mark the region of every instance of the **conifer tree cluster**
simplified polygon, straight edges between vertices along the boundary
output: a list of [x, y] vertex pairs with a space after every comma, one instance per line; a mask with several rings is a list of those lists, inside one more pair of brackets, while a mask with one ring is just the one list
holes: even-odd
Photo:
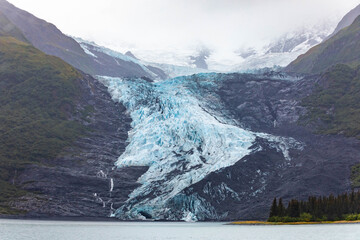
[[286, 208], [284, 206], [281, 197], [278, 202], [276, 198], [275, 198], [270, 209], [269, 222], [296, 222], [303, 221], [307, 222], [312, 221], [331, 221], [346, 220], [351, 221], [356, 220], [360, 220], [360, 192], [353, 192], [342, 194], [337, 196], [331, 195], [327, 197], [315, 197], [313, 196], [309, 197], [307, 201], [299, 201], [295, 199], [290, 200]]

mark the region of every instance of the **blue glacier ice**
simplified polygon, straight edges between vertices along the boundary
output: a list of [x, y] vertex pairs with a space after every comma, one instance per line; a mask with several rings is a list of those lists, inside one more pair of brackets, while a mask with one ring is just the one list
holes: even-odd
[[[143, 219], [145, 214], [159, 220], [171, 215], [172, 210], [168, 206], [169, 202], [182, 197], [182, 190], [204, 179], [208, 174], [233, 165], [252, 152], [258, 150], [251, 148], [258, 137], [266, 139], [290, 161], [289, 148], [302, 146], [293, 139], [254, 132], [241, 128], [223, 108], [215, 90], [222, 78], [222, 74], [202, 74], [186, 77], [182, 77], [156, 82], [149, 82], [142, 79], [127, 79], [104, 77], [98, 77], [107, 87], [114, 100], [124, 104], [132, 119], [132, 129], [129, 133], [128, 145], [125, 151], [116, 162], [116, 166], [120, 168], [134, 166], [148, 166], [148, 170], [137, 180], [141, 185], [130, 194], [126, 204], [115, 212], [115, 216], [124, 219]], [[190, 220], [197, 219], [196, 213], [192, 212], [188, 209], [183, 209], [182, 219]]]

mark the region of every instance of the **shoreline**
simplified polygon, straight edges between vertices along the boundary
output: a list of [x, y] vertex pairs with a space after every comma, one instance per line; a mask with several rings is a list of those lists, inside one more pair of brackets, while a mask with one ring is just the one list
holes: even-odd
[[276, 222], [258, 221], [237, 221], [226, 224], [228, 225], [271, 225], [313, 225], [332, 224], [359, 224], [360, 222], [360, 220], [352, 221], [340, 220], [342, 221], [333, 221], [315, 222]]
[[22, 217], [14, 216], [0, 216], [0, 220], [21, 220], [28, 221], [26, 220], [32, 221], [30, 220], [37, 221], [73, 221], [78, 222], [82, 221], [87, 222], [122, 222], [122, 221], [115, 218], [105, 217], [28, 217], [20, 216]]
[[[183, 221], [167, 221], [163, 220], [163, 221], [150, 220], [146, 221], [136, 220], [132, 221], [126, 220], [120, 220], [115, 218], [107, 217], [28, 217], [0, 216], [0, 220], [12, 220], [35, 221], [55, 221], [62, 222], [60, 221], [69, 222], [114, 222], [123, 223], [130, 222], [137, 223], [135, 222], [141, 223], [150, 222], [154, 223], [159, 222], [159, 223], [163, 222], [168, 223], [180, 223], [178, 222], [187, 223]], [[360, 224], [360, 220], [352, 221], [348, 221], [344, 220], [340, 221], [335, 221], [313, 222], [273, 222], [250, 220], [252, 221], [232, 221], [234, 222], [226, 221], [200, 221], [194, 223], [215, 223], [213, 222], [222, 223], [225, 225], [252, 226], [250, 225], [256, 226], [265, 225], [269, 226], [290, 225], [313, 225], [336, 224]]]
[[[40, 217], [34, 217], [14, 216], [0, 216], [0, 220], [13, 220], [34, 221], [67, 221], [72, 222], [70, 221], [77, 222], [109, 222], [130, 223], [157, 223], [155, 222], [164, 223], [190, 223], [188, 222], [179, 220], [179, 221], [156, 220], [123, 220], [112, 217], [50, 217], [46, 216]], [[221, 223], [228, 224], [231, 222], [229, 221], [199, 221], [193, 223], [209, 223], [216, 222]]]

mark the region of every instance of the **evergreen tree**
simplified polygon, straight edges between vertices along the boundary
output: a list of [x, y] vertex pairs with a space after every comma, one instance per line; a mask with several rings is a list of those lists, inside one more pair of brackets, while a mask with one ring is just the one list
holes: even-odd
[[310, 196], [307, 201], [299, 201], [295, 199], [291, 199], [288, 203], [287, 209], [284, 206], [282, 198], [280, 198], [278, 203], [276, 197], [273, 201], [270, 211], [270, 217], [277, 217], [270, 220], [273, 221], [309, 221], [310, 218], [313, 221], [317, 220], [319, 221], [330, 220], [328, 221], [337, 220], [347, 220], [351, 221], [356, 220], [360, 220], [360, 192], [353, 192], [349, 193], [351, 194], [346, 193], [335, 196], [332, 194], [327, 197], [323, 196], [318, 197]]
[[279, 201], [277, 213], [278, 213], [278, 216], [283, 217], [285, 216], [285, 212], [286, 210], [283, 204], [282, 199], [281, 197], [279, 200]]
[[288, 215], [291, 217], [295, 218], [300, 217], [300, 206], [298, 201], [294, 199], [289, 202], [288, 211]]
[[270, 213], [269, 217], [279, 216], [278, 215], [278, 211], [277, 200], [278, 199], [274, 198], [270, 211]]

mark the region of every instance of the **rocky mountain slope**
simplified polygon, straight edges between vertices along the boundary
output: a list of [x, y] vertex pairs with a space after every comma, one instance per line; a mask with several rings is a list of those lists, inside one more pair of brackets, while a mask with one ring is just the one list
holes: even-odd
[[[56, 57], [46, 55], [27, 43], [20, 41], [10, 36], [0, 38], [0, 120], [1, 124], [0, 131], [0, 214], [14, 214], [25, 213], [32, 216], [108, 216], [111, 210], [110, 203], [106, 203], [106, 208], [101, 207], [111, 194], [116, 195], [115, 191], [110, 191], [112, 182], [122, 181], [125, 193], [127, 187], [136, 186], [136, 177], [141, 168], [128, 171], [124, 173], [112, 171], [113, 163], [126, 146], [127, 132], [130, 120], [123, 106], [112, 101], [105, 87], [91, 76], [83, 74]], [[112, 175], [119, 174], [119, 179], [111, 180]], [[121, 197], [116, 199], [121, 202]]]

